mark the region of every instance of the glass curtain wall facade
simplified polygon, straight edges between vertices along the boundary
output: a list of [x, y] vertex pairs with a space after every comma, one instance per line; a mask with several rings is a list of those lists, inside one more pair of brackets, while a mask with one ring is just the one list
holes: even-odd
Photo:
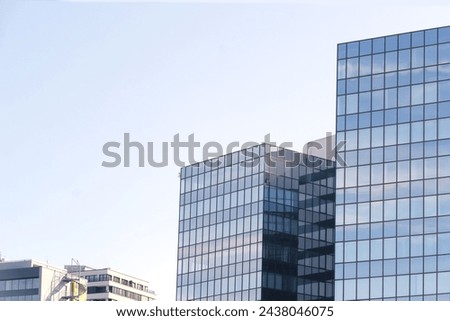
[[346, 146], [338, 152], [338, 158], [346, 160], [346, 165], [337, 162], [336, 183], [336, 278], [335, 300], [450, 300], [450, 27], [445, 27], [346, 43], [338, 45], [337, 96], [337, 142], [346, 140]]
[[328, 246], [334, 242], [334, 162], [324, 160], [310, 168], [300, 162], [302, 154], [268, 145], [264, 144], [182, 168], [181, 175], [177, 286], [177, 300], [286, 300], [309, 299], [324, 300], [333, 298], [334, 248]]

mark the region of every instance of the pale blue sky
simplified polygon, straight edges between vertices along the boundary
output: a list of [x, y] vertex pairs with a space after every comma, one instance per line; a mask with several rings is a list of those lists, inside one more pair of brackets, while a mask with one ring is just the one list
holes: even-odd
[[164, 168], [102, 168], [102, 145], [109, 141], [122, 141], [125, 132], [141, 142], [171, 141], [177, 132], [185, 139], [192, 132], [202, 143], [213, 140], [226, 144], [232, 141], [262, 141], [265, 134], [270, 133], [276, 142], [292, 141], [297, 149], [310, 140], [324, 136], [327, 131], [334, 131], [335, 103], [335, 62], [336, 43], [450, 24], [449, 7], [427, 6], [387, 6], [379, 2], [370, 6], [349, 1], [339, 6], [331, 2], [277, 4], [273, 3], [234, 4], [77, 3], [47, 1], [21, 2], [0, 0], [0, 136], [2, 140], [0, 163], [0, 251], [9, 260], [33, 258], [57, 265], [69, 264], [72, 257], [87, 265], [112, 268], [147, 279], [162, 300], [174, 300], [175, 294], [179, 169], [174, 165]]

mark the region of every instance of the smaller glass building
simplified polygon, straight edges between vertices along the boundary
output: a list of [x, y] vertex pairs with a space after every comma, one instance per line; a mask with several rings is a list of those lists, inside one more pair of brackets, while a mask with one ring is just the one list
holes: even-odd
[[334, 296], [334, 162], [266, 144], [262, 144], [183, 168], [181, 178], [177, 286], [177, 300], [332, 300]]

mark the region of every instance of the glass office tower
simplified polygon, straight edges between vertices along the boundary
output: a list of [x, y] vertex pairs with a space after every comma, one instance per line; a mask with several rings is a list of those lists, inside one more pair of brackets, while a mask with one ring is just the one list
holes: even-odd
[[446, 27], [346, 43], [338, 45], [337, 96], [337, 142], [346, 140], [346, 146], [338, 152], [337, 159], [342, 158], [347, 164], [337, 161], [336, 186], [336, 279], [335, 300], [450, 300], [450, 27]]
[[307, 157], [302, 154], [273, 146], [262, 144], [183, 168], [181, 175], [177, 286], [177, 300], [332, 300], [334, 295], [334, 183], [335, 171], [334, 162], [313, 156]]

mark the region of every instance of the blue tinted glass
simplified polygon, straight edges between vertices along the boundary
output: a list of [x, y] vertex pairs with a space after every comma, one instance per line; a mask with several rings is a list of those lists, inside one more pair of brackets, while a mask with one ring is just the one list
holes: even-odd
[[424, 86], [421, 84], [417, 85], [415, 85], [411, 87], [411, 104], [415, 105], [418, 104], [422, 104], [424, 101]]
[[429, 67], [425, 68], [425, 82], [437, 81], [437, 67], [435, 66], [431, 67]]
[[434, 44], [437, 43], [437, 29], [433, 29], [429, 30], [426, 30], [425, 33], [425, 44], [428, 45]]
[[423, 195], [423, 185], [422, 181], [414, 181], [412, 182], [411, 183], [411, 196], [419, 196]]
[[[405, 257], [409, 255], [409, 237], [401, 237], [397, 239], [397, 245], [398, 257]], [[401, 268], [397, 265], [397, 269], [399, 270], [403, 270], [401, 274], [406, 273], [408, 273], [409, 267], [410, 266]], [[400, 260], [406, 263], [407, 261]]]
[[[369, 201], [370, 199], [370, 191], [369, 187], [359, 187], [358, 190], [358, 201], [361, 202]], [[361, 165], [361, 162], [360, 163]]]
[[336, 226], [335, 237], [335, 241], [340, 242], [338, 241], [343, 241], [343, 226]]
[[399, 49], [403, 49], [410, 48], [411, 46], [411, 37], [410, 39], [411, 34], [409, 33], [405, 34], [399, 35]]
[[372, 112], [372, 126], [378, 126], [383, 125], [384, 121], [384, 112], [382, 111]]
[[[371, 270], [370, 272], [371, 276], [381, 276], [382, 274], [382, 261], [375, 261], [371, 262]], [[381, 241], [378, 246], [378, 241], [374, 247], [372, 243], [372, 251], [377, 250], [377, 251], [381, 251]]]
[[437, 102], [437, 83], [435, 82], [431, 83], [429, 83], [425, 84], [425, 103]]
[[438, 83], [438, 91], [439, 95], [438, 99], [441, 101], [448, 100], [450, 100], [450, 81], [442, 81]]
[[441, 271], [445, 271], [450, 270], [450, 255], [443, 255], [438, 257], [438, 270]]
[[347, 82], [346, 87], [347, 93], [356, 93], [358, 90], [358, 78], [351, 78], [353, 79], [348, 79]]
[[423, 107], [422, 105], [420, 106], [415, 106], [411, 108], [411, 121], [415, 121], [422, 120], [423, 118]]
[[414, 69], [413, 68], [411, 77], [412, 79], [412, 84], [423, 83], [424, 77], [424, 70], [423, 68], [417, 68], [419, 69]]
[[357, 252], [358, 260], [361, 261], [368, 260], [369, 258], [369, 242], [367, 241], [362, 241], [358, 242], [358, 254]]
[[339, 44], [338, 47], [338, 59], [341, 59], [346, 58], [346, 44]]
[[433, 257], [425, 257], [424, 260], [424, 271], [427, 272], [432, 272], [436, 271], [436, 256], [431, 256]]
[[428, 141], [430, 142], [426, 142], [424, 147], [425, 149], [424, 154], [425, 152], [425, 157], [429, 157], [436, 156], [437, 148], [437, 142], [435, 141]]
[[450, 232], [450, 216], [444, 216], [438, 218], [438, 227], [439, 225], [438, 231], [439, 233], [446, 232]]
[[[443, 234], [438, 234], [438, 254], [449, 254], [450, 252], [450, 233], [441, 233]], [[450, 291], [450, 287], [448, 285], [450, 285], [450, 272], [449, 274], [449, 278], [446, 279], [447, 284], [447, 287]]]
[[[396, 185], [395, 183], [393, 184], [385, 184], [384, 192], [385, 196], [384, 195], [385, 199], [395, 199], [397, 196]], [[395, 180], [395, 177], [394, 177], [390, 180]]]
[[411, 50], [411, 58], [412, 68], [418, 67], [422, 67], [424, 64], [424, 48], [422, 47], [418, 47], [420, 48], [415, 48]]
[[[343, 264], [336, 264], [335, 267], [335, 275], [336, 279], [339, 279], [343, 277]], [[340, 228], [338, 227], [336, 227], [336, 241], [338, 241], [338, 230], [340, 230]], [[340, 235], [340, 232], [339, 233]]]
[[434, 65], [437, 64], [437, 46], [435, 45], [433, 46], [431, 46], [425, 47], [425, 64], [426, 66], [430, 65]]
[[396, 123], [397, 121], [397, 110], [395, 109], [391, 109], [393, 110], [386, 110], [385, 115], [385, 125], [392, 124]]
[[366, 91], [371, 90], [371, 77], [369, 76], [365, 76], [367, 77], [360, 77], [359, 80], [360, 81], [359, 86], [359, 90], [362, 91]]
[[398, 62], [400, 71], [402, 69], [406, 69], [410, 68], [411, 64], [411, 50], [408, 49], [406, 50], [399, 51], [399, 60]]
[[395, 88], [391, 89], [389, 89], [385, 90], [385, 108], [392, 108], [397, 106], [397, 89]]
[[423, 31], [420, 31], [412, 33], [412, 45], [413, 47], [422, 46], [424, 45], [424, 33]]
[[404, 70], [406, 71], [402, 71], [398, 72], [398, 82], [399, 86], [408, 85], [411, 83], [410, 78], [411, 77], [410, 70]]
[[369, 224], [360, 224], [358, 225], [357, 226], [357, 237], [360, 241], [361, 240], [369, 239]]
[[364, 129], [359, 131], [359, 147], [360, 149], [365, 148], [369, 148], [370, 146], [370, 129]]
[[380, 89], [384, 88], [384, 75], [382, 74], [380, 75], [376, 75], [372, 76], [372, 86], [374, 90], [376, 89]]
[[442, 65], [438, 66], [438, 79], [441, 80], [450, 79], [450, 64], [445, 64], [447, 65]]
[[374, 127], [370, 130], [372, 131], [372, 147], [378, 147], [383, 145], [383, 127]]
[[371, 68], [372, 66], [372, 56], [364, 56], [360, 58], [360, 65], [359, 70], [360, 76], [368, 75], [371, 74], [372, 70]]
[[[438, 215], [446, 215], [450, 214], [450, 195], [442, 195], [438, 196]], [[449, 245], [450, 243], [450, 242], [448, 243]]]
[[352, 42], [347, 44], [347, 57], [355, 57], [359, 55], [359, 42]]
[[377, 91], [373, 91], [372, 94], [372, 110], [374, 110], [383, 109], [384, 105], [384, 92], [383, 90], [379, 90]]
[[[398, 260], [397, 261], [397, 274], [409, 274], [409, 259], [400, 259]], [[399, 250], [404, 247], [399, 247], [398, 245], [398, 250]], [[402, 239], [397, 239], [400, 241], [405, 238], [400, 238]]]
[[357, 152], [355, 151], [351, 151], [353, 152], [347, 152], [345, 157], [346, 157], [345, 161], [346, 159], [347, 166], [355, 166], [357, 162]]
[[392, 237], [396, 235], [396, 221], [391, 221], [383, 224], [384, 226], [384, 237]]
[[358, 153], [359, 164], [364, 165], [364, 164], [368, 164], [370, 161], [370, 150], [368, 149], [364, 150], [359, 150]]
[[371, 108], [371, 94], [370, 92], [367, 92], [359, 94], [359, 112], [365, 112], [370, 110]]
[[450, 118], [444, 118], [438, 120], [438, 137], [439, 139], [446, 138], [450, 138]]
[[449, 63], [450, 61], [450, 43], [444, 43], [446, 44], [441, 44], [438, 46], [439, 64]]
[[439, 155], [443, 155], [450, 154], [450, 140], [446, 139], [447, 140], [442, 140], [438, 141], [438, 153]]
[[370, 113], [361, 113], [363, 114], [359, 114], [359, 127], [361, 128], [370, 127]]
[[375, 73], [380, 73], [384, 72], [385, 59], [384, 54], [378, 54], [373, 56], [372, 67], [372, 72]]
[[[436, 233], [437, 221], [435, 217], [431, 217], [424, 220], [424, 231], [426, 234], [431, 233]], [[434, 206], [435, 208], [436, 198], [434, 197], [429, 197], [426, 199], [431, 199]], [[433, 213], [434, 215], [436, 214], [434, 213]]]
[[450, 102], [443, 102], [438, 104], [438, 114], [440, 118], [445, 117], [449, 117], [450, 115]]
[[[372, 162], [378, 163], [383, 161], [383, 148], [376, 148], [372, 149]], [[372, 167], [372, 175], [375, 176], [377, 180], [380, 179], [382, 179], [382, 168], [377, 165], [378, 166]]]
[[[412, 258], [411, 261], [411, 273], [422, 273], [423, 271], [423, 258], [421, 257], [417, 258]], [[422, 253], [418, 253], [418, 255], [422, 255]], [[421, 248], [420, 246], [419, 249]]]
[[379, 53], [384, 51], [384, 38], [375, 38], [377, 39], [373, 39], [373, 53]]
[[345, 261], [347, 262], [351, 262], [356, 260], [356, 242], [346, 242], [345, 244], [344, 242], [345, 251], [344, 249], [345, 257]]
[[360, 42], [360, 55], [364, 55], [371, 54], [372, 50], [372, 42], [369, 38], [369, 40], [365, 40]]
[[[437, 193], [436, 184], [436, 180], [434, 179], [424, 180], [424, 195], [433, 195]], [[433, 208], [434, 209], [427, 209], [427, 207], [429, 207], [430, 202], [427, 201], [427, 203], [425, 203], [425, 210], [424, 215], [427, 216], [431, 216], [436, 215], [437, 210], [436, 209], [436, 204], [435, 206], [436, 201], [434, 201]], [[427, 199], [430, 197], [426, 198]]]
[[342, 60], [338, 60], [337, 68], [338, 70], [338, 79], [342, 79], [346, 77], [346, 60], [344, 59]]
[[384, 275], [395, 275], [396, 271], [396, 260], [385, 260], [384, 263]]
[[435, 104], [427, 104], [429, 105], [425, 105], [425, 119], [432, 119], [437, 117], [437, 105]]
[[345, 227], [345, 240], [356, 240], [356, 225], [350, 225]]
[[338, 131], [343, 130], [345, 130], [345, 116], [340, 116], [338, 117], [337, 118], [337, 129]]
[[406, 86], [404, 87], [399, 87], [398, 90], [398, 106], [400, 107], [410, 105], [411, 95], [411, 90], [410, 86]]
[[414, 158], [419, 158], [423, 157], [423, 143], [416, 143], [411, 145], [411, 157]]
[[406, 236], [410, 234], [410, 224], [409, 220], [401, 220], [397, 222], [397, 232], [398, 236]]
[[347, 130], [352, 129], [356, 129], [357, 127], [357, 115], [348, 115], [346, 121], [346, 128]]
[[[425, 170], [425, 178], [435, 177], [436, 175], [436, 158], [429, 158], [424, 161]], [[425, 205], [429, 207], [430, 203], [428, 203]]]
[[405, 160], [410, 158], [410, 146], [408, 145], [399, 145], [398, 148], [398, 159], [401, 160]]
[[[384, 127], [385, 131], [385, 145], [392, 145], [396, 144], [397, 135], [396, 134], [396, 127], [398, 126], [393, 125], [391, 126], [386, 126]], [[387, 176], [386, 179], [388, 179]]]
[[385, 87], [387, 88], [392, 87], [396, 87], [397, 85], [397, 74], [396, 72], [393, 72], [385, 74]]
[[358, 104], [358, 94], [355, 94], [351, 95], [347, 95], [346, 108], [346, 113], [355, 113], [357, 112]]
[[395, 161], [397, 157], [397, 150], [396, 146], [388, 146], [390, 147], [385, 147], [385, 161]]
[[386, 37], [386, 51], [396, 50], [398, 49], [397, 36], [398, 35], [392, 35], [394, 36], [390, 36]]
[[358, 277], [368, 277], [369, 275], [369, 262], [360, 262], [358, 263], [357, 264], [357, 269]]
[[358, 76], [359, 58], [350, 58], [352, 59], [347, 59], [347, 77], [349, 78]]
[[408, 107], [404, 107], [406, 108], [399, 108], [398, 111], [398, 122], [402, 123], [403, 122], [409, 122], [410, 120], [410, 108]]
[[346, 93], [346, 81], [344, 80], [339, 80], [338, 83], [337, 89], [338, 95], [341, 95]]
[[439, 28], [438, 31], [438, 38], [440, 43], [445, 42], [449, 42], [450, 40], [450, 27], [446, 27], [444, 28]]
[[345, 114], [345, 101], [346, 96], [339, 96], [337, 99], [337, 115], [341, 115]]
[[344, 274], [345, 278], [356, 278], [356, 263], [347, 263], [346, 265], [345, 263], [344, 272], [345, 270]]

